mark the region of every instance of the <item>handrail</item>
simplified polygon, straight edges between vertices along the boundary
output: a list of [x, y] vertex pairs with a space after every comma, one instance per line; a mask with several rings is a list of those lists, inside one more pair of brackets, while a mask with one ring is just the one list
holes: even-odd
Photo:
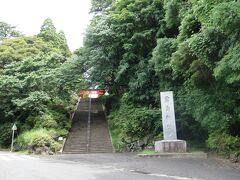
[[87, 151], [89, 154], [89, 151], [90, 147], [89, 149], [90, 143], [90, 135], [91, 131], [90, 133], [91, 125], [91, 98], [89, 98], [89, 103], [88, 116], [88, 120], [87, 135]]

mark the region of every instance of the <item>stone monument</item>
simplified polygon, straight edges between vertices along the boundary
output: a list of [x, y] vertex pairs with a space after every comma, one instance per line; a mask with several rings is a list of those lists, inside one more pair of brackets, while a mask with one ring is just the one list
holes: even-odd
[[186, 141], [177, 139], [176, 127], [175, 118], [174, 105], [173, 96], [173, 92], [171, 91], [167, 91], [169, 92], [161, 92], [161, 104], [162, 116], [163, 132], [164, 136], [164, 140], [155, 142], [155, 150], [156, 152], [165, 153], [182, 153], [186, 152]]

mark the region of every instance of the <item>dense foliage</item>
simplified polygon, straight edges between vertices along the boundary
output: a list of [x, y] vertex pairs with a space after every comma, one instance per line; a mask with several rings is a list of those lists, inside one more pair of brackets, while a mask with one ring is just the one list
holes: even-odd
[[[204, 0], [200, 1], [194, 0], [105, 0], [101, 1], [94, 1], [92, 10], [95, 14], [87, 31], [84, 46], [81, 50], [82, 63], [89, 78], [93, 85], [98, 85], [104, 88], [108, 88], [110, 93], [115, 95], [117, 100], [128, 96], [127, 101], [124, 105], [121, 101], [112, 101], [112, 107], [111, 119], [115, 120], [115, 124], [119, 124], [120, 134], [124, 134], [125, 138], [138, 136], [140, 139], [148, 133], [148, 129], [155, 125], [157, 118], [153, 120], [149, 117], [149, 124], [142, 123], [145, 116], [145, 112], [142, 119], [135, 116], [134, 112], [141, 114], [142, 110], [147, 113], [148, 109], [153, 114], [154, 109], [159, 107], [159, 91], [173, 90], [175, 96], [178, 137], [193, 141], [203, 142], [209, 137], [211, 143], [214, 136], [210, 134], [225, 134], [235, 137], [239, 137], [240, 119], [240, 85], [239, 47], [240, 39], [239, 29], [240, 19], [240, 2], [235, 0]], [[162, 131], [156, 127], [158, 131], [155, 136]], [[126, 108], [126, 103], [132, 104]], [[132, 131], [128, 134], [130, 125]], [[145, 133], [141, 134], [143, 128]]]
[[[66, 136], [70, 127], [70, 114], [73, 109], [77, 97], [76, 93], [80, 87], [84, 87], [84, 81], [81, 74], [81, 69], [76, 62], [76, 57], [72, 55], [69, 49], [63, 32], [61, 31], [58, 33], [51, 20], [52, 19], [46, 19], [43, 24], [39, 34], [31, 37], [23, 36], [16, 31], [14, 26], [8, 26], [0, 29], [2, 35], [0, 47], [0, 127], [1, 131], [0, 138], [0, 146], [10, 147], [11, 139], [11, 126], [16, 122], [18, 129], [17, 134], [21, 136], [18, 139], [18, 148], [26, 148], [28, 144], [34, 141], [33, 145], [42, 136], [36, 137], [42, 133], [43, 137], [41, 141], [44, 141], [44, 133], [52, 129], [56, 132], [54, 138], [51, 136], [46, 137], [51, 139], [51, 144], [56, 140], [58, 136]], [[29, 129], [33, 131], [28, 133]]]
[[120, 108], [118, 108], [110, 114], [108, 123], [112, 133], [113, 143], [116, 150], [123, 150], [132, 151], [137, 150], [138, 146], [144, 148], [150, 144], [153, 138], [160, 134], [162, 127], [161, 121], [159, 120], [160, 112], [158, 108], [141, 107], [137, 107], [132, 103], [128, 100], [129, 96], [126, 92], [121, 99], [119, 104]]
[[[87, 83], [89, 87], [96, 87], [108, 89], [111, 96], [105, 101], [109, 111], [110, 126], [115, 139], [120, 146], [136, 140], [143, 148], [162, 135], [160, 111], [160, 91], [174, 91], [175, 107], [177, 123], [178, 138], [183, 139], [200, 144], [206, 142], [209, 148], [216, 151], [223, 151], [228, 155], [233, 154], [239, 157], [240, 115], [240, 33], [239, 29], [240, 19], [240, 2], [235, 0], [101, 0], [92, 0], [92, 7], [91, 12], [94, 16], [86, 32], [84, 47], [79, 49], [72, 55], [68, 48], [65, 37], [63, 32], [57, 32], [50, 18], [45, 20], [38, 35], [31, 37], [24, 36], [12, 26], [0, 21], [0, 141], [0, 145], [9, 145], [9, 140], [10, 128], [13, 122], [17, 122], [21, 133], [32, 128], [37, 132], [25, 132], [19, 138], [19, 147], [26, 147], [28, 141], [33, 141], [32, 145], [38, 147], [43, 142], [36, 142], [35, 137], [42, 133], [49, 134], [43, 137], [45, 146], [54, 141], [56, 136], [65, 134], [69, 126], [66, 115], [69, 110], [68, 103], [74, 99], [74, 93]], [[57, 130], [57, 135], [51, 135], [52, 129]], [[9, 131], [1, 131], [8, 128]]]

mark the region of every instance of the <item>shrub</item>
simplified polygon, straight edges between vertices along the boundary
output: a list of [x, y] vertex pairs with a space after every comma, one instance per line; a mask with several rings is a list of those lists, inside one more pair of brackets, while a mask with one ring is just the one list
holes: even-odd
[[122, 146], [122, 143], [128, 141], [141, 141], [147, 139], [147, 141], [154, 138], [154, 136], [158, 135], [162, 130], [162, 127], [160, 117], [160, 113], [159, 109], [155, 108], [139, 107], [132, 106], [131, 103], [125, 103], [125, 94], [122, 99], [121, 105], [120, 108], [110, 113], [109, 118], [109, 124], [111, 131], [114, 136], [114, 146]]
[[207, 141], [208, 146], [210, 149], [211, 150], [216, 152], [220, 154], [227, 155], [229, 158], [232, 154], [233, 155], [237, 157], [240, 157], [240, 139], [239, 137], [235, 137], [227, 134], [211, 133]]
[[50, 147], [51, 151], [56, 152], [60, 151], [62, 147], [62, 145], [58, 142], [54, 141], [56, 142], [51, 143]]
[[33, 148], [42, 147], [47, 146], [48, 148], [53, 141], [54, 143], [54, 140], [52, 136], [52, 132], [48, 131], [49, 130], [42, 128], [38, 128], [40, 129], [34, 129], [30, 131], [27, 131], [21, 134], [17, 139], [17, 147], [20, 149], [27, 149], [29, 146]]
[[110, 117], [110, 123], [112, 126], [116, 126], [120, 128], [125, 135], [125, 136], [130, 137], [142, 138], [146, 136], [147, 135], [154, 133], [161, 127], [160, 124], [161, 123], [160, 118], [160, 113], [159, 109], [150, 109], [145, 107], [141, 108], [138, 108], [129, 106], [125, 106], [116, 111], [111, 113], [109, 117]]

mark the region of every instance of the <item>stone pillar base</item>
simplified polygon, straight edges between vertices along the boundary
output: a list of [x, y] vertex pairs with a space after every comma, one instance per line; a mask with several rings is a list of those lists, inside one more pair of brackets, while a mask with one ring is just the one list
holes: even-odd
[[184, 153], [186, 152], [186, 148], [187, 146], [186, 141], [182, 140], [163, 140], [161, 141], [156, 141], [155, 144], [155, 152], [164, 153]]

